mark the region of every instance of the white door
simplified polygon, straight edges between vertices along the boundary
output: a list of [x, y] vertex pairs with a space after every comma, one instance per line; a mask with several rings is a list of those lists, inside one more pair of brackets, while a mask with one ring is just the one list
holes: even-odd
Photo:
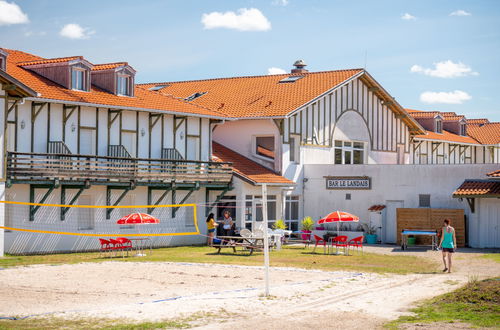
[[481, 234], [479, 238], [479, 246], [487, 248], [496, 248], [500, 247], [500, 200], [491, 198], [484, 198], [480, 200], [479, 227], [480, 225], [479, 231]]
[[136, 157], [136, 133], [134, 132], [122, 132], [122, 144], [132, 157]]
[[92, 129], [86, 129], [82, 128], [80, 131], [80, 154], [85, 155], [95, 155], [96, 153], [96, 131]]
[[197, 137], [188, 137], [187, 140], [187, 152], [186, 159], [191, 160], [199, 160], [199, 138]]
[[386, 209], [385, 218], [383, 222], [383, 232], [384, 234], [382, 240], [385, 243], [397, 243], [397, 212], [396, 213], [397, 208], [403, 208], [404, 204], [404, 201], [386, 201]]

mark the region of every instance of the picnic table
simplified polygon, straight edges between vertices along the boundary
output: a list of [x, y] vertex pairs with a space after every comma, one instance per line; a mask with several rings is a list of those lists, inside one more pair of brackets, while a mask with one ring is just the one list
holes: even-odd
[[[254, 250], [263, 250], [264, 246], [264, 237], [252, 237], [230, 236], [218, 236], [217, 238], [221, 240], [221, 244], [215, 244], [211, 245], [219, 251], [216, 252], [220, 255], [221, 249], [227, 248], [231, 248], [235, 254], [238, 251], [249, 251], [251, 256]], [[237, 250], [238, 246], [242, 249]]]

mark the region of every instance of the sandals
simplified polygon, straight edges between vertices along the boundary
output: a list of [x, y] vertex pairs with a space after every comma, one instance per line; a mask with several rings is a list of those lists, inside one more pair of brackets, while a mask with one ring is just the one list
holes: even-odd
[[448, 268], [444, 268], [443, 271], [443, 273], [448, 271]]

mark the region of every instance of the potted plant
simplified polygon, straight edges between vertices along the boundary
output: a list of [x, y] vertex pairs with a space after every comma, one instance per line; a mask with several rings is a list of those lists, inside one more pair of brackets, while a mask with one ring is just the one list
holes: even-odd
[[312, 231], [314, 226], [314, 222], [310, 216], [306, 217], [301, 221], [301, 229], [304, 234], [302, 234], [302, 239], [305, 240], [310, 240], [311, 234]]
[[284, 220], [280, 219], [279, 220], [275, 220], [277, 221], [272, 225], [272, 229], [277, 229], [286, 230], [287, 228], [287, 226]]
[[376, 244], [377, 242], [377, 235], [376, 233], [377, 229], [376, 227], [371, 225], [372, 224], [365, 224], [365, 235], [366, 243], [369, 244]]

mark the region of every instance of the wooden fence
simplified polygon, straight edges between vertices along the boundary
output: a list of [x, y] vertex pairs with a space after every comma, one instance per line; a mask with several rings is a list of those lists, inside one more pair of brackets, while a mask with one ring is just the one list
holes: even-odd
[[[438, 230], [439, 235], [443, 224], [443, 220], [447, 218], [451, 220], [451, 225], [455, 228], [458, 247], [462, 247], [465, 246], [465, 226], [464, 213], [463, 209], [442, 209], [420, 208], [397, 208], [397, 243], [401, 245], [401, 232], [403, 229], [426, 230]], [[416, 244], [430, 244], [430, 238], [423, 236], [417, 236]]]

